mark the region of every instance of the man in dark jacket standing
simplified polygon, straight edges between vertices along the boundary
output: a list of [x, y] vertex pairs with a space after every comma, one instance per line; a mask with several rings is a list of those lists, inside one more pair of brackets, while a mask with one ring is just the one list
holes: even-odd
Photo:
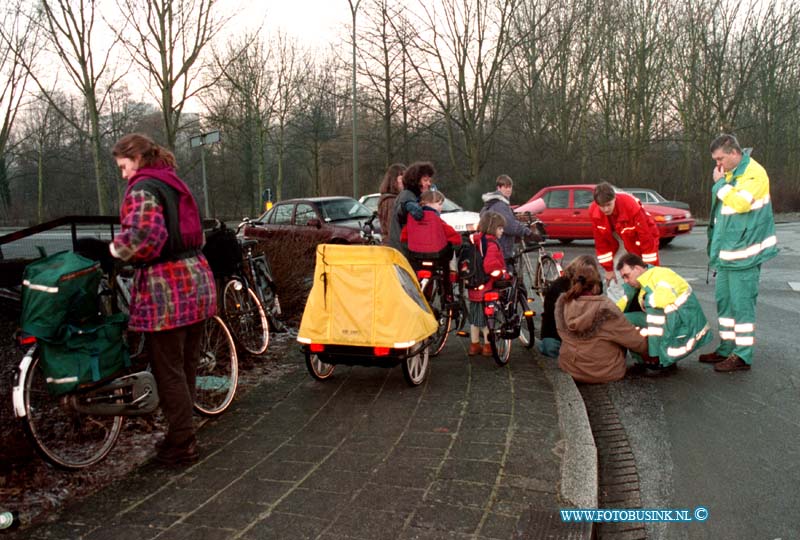
[[507, 264], [511, 262], [510, 260], [513, 255], [513, 248], [516, 238], [524, 238], [532, 235], [532, 231], [517, 220], [510, 206], [510, 199], [513, 188], [513, 180], [507, 175], [499, 175], [496, 180], [496, 191], [485, 193], [482, 197], [484, 205], [480, 212], [481, 215], [488, 211], [492, 211], [502, 215], [506, 223], [503, 235], [499, 241]]

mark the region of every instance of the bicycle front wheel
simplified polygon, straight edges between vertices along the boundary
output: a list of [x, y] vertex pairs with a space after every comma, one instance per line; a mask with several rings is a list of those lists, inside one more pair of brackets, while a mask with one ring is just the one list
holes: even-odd
[[93, 465], [104, 459], [114, 446], [124, 423], [124, 416], [103, 416], [83, 414], [76, 411], [70, 404], [71, 394], [54, 396], [47, 389], [46, 378], [41, 366], [41, 356], [39, 347], [33, 347], [23, 361], [18, 381], [23, 382], [24, 423], [25, 429], [35, 449], [45, 460], [62, 469], [77, 470]]
[[223, 306], [225, 318], [228, 323], [239, 344], [248, 352], [255, 355], [262, 354], [267, 348], [269, 341], [269, 328], [267, 318], [263, 307], [254, 291], [244, 282], [236, 277], [226, 283], [223, 292]]
[[232, 403], [238, 383], [238, 362], [234, 342], [228, 329], [220, 317], [216, 316], [206, 320], [202, 341], [201, 354], [196, 372], [194, 409], [199, 413], [205, 416], [215, 416], [225, 411]]
[[452, 308], [446, 301], [443, 288], [440, 281], [434, 279], [429, 281], [425, 289], [425, 296], [433, 312], [438, 324], [437, 330], [431, 338], [430, 355], [434, 356], [438, 355], [445, 346], [452, 321]]
[[549, 255], [543, 255], [539, 261], [536, 272], [535, 287], [539, 296], [543, 299], [547, 289], [554, 281], [560, 277], [560, 269], [556, 261]]
[[531, 349], [534, 344], [535, 326], [533, 312], [529, 304], [527, 296], [522, 290], [518, 290], [516, 310], [520, 318], [520, 329], [519, 338], [523, 346], [527, 349]]

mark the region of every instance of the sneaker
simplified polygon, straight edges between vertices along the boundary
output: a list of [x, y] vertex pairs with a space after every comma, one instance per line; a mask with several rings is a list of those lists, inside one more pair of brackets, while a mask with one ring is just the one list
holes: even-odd
[[625, 377], [634, 377], [645, 376], [647, 371], [648, 371], [645, 365], [641, 363], [636, 363], [627, 367]]
[[720, 355], [715, 351], [713, 352], [699, 355], [698, 361], [702, 363], [710, 363], [715, 364], [722, 361], [726, 359], [726, 356]]
[[481, 355], [486, 357], [490, 357], [493, 355], [491, 346], [489, 343], [485, 343], [482, 348]]
[[199, 453], [197, 449], [196, 441], [191, 441], [187, 446], [163, 446], [157, 454], [155, 459], [158, 463], [171, 466], [180, 465], [186, 465], [196, 463], [199, 459]]
[[730, 372], [742, 370], [750, 370], [751, 366], [743, 361], [741, 358], [734, 354], [731, 354], [725, 359], [714, 366], [714, 370], [718, 372]]
[[645, 377], [654, 378], [664, 377], [672, 374], [677, 372], [677, 363], [672, 364], [664, 367], [659, 365], [656, 367], [647, 366], [645, 373], [643, 374]]
[[475, 356], [481, 353], [482, 348], [480, 343], [470, 343], [468, 354], [470, 356]]

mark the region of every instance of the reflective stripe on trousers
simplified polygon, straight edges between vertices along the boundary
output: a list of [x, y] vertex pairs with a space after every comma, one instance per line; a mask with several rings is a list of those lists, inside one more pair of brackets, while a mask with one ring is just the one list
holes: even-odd
[[740, 357], [748, 364], [752, 363], [755, 339], [756, 307], [760, 274], [760, 265], [751, 268], [739, 270], [723, 269], [718, 269], [715, 287], [715, 295], [719, 320], [719, 327], [721, 342], [716, 352], [721, 355], [726, 356], [732, 353]]

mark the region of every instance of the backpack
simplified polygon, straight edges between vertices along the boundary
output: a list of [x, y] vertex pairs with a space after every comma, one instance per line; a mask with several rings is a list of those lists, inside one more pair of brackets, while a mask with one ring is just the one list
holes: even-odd
[[458, 258], [458, 268], [459, 278], [465, 281], [467, 287], [471, 289], [476, 289], [489, 282], [489, 277], [484, 270], [484, 257], [487, 247], [487, 238], [482, 234], [479, 247], [471, 241], [463, 243]]
[[99, 263], [67, 250], [36, 261], [26, 267], [23, 277], [21, 327], [23, 331], [36, 337], [41, 355], [41, 366], [50, 392], [57, 395], [74, 390], [81, 384], [96, 382], [130, 365], [128, 350], [122, 336], [127, 323], [127, 316], [118, 313], [104, 318], [99, 313], [99, 289], [102, 275]]
[[231, 229], [226, 227], [224, 223], [220, 223], [220, 225], [206, 233], [206, 241], [202, 251], [208, 261], [214, 276], [218, 278], [228, 277], [236, 272], [237, 265], [242, 261], [243, 253], [235, 232]]

